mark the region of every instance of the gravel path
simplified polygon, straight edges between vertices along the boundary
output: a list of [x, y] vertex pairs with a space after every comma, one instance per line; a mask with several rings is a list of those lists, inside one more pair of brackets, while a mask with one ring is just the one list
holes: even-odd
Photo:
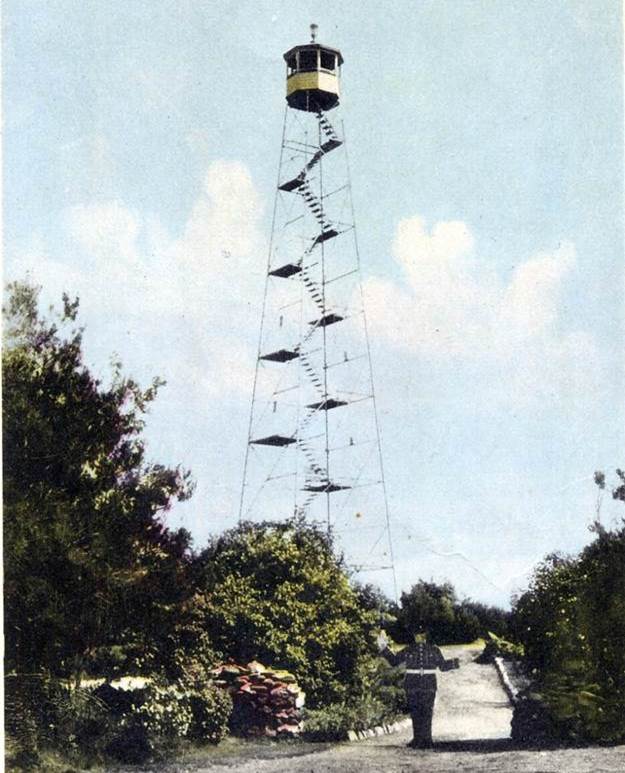
[[460, 657], [461, 670], [440, 674], [433, 726], [435, 749], [424, 751], [405, 748], [412, 734], [408, 731], [354, 743], [328, 744], [225, 743], [203, 755], [174, 764], [150, 769], [150, 773], [182, 773], [188, 771], [202, 773], [235, 770], [239, 773], [392, 773], [402, 771], [429, 773], [486, 771], [498, 773], [621, 773], [625, 770], [625, 746], [522, 750], [514, 747], [509, 738], [512, 711], [493, 666], [472, 663], [477, 651], [463, 647], [445, 647], [445, 657]]
[[491, 740], [509, 738], [512, 709], [494, 667], [476, 664], [473, 660], [480, 650], [471, 650], [465, 647], [444, 647], [445, 657], [458, 657], [461, 663], [461, 669], [452, 671], [439, 673], [437, 677], [438, 687], [433, 726], [433, 737], [435, 742]]

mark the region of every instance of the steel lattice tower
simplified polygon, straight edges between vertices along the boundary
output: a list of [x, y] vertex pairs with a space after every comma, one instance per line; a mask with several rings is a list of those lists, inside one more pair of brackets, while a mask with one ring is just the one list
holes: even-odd
[[239, 520], [269, 520], [298, 514], [331, 528], [349, 565], [361, 575], [382, 569], [391, 572], [393, 589], [396, 596], [394, 561], [374, 389], [346, 147], [339, 106], [340, 50], [316, 43], [316, 25], [311, 25], [312, 42], [292, 48], [283, 56], [287, 64], [287, 96], [266, 281], [240, 503]]

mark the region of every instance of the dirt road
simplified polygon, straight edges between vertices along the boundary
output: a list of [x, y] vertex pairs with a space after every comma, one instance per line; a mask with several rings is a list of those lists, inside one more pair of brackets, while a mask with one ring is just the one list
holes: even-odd
[[411, 736], [409, 731], [353, 743], [337, 744], [305, 744], [289, 745], [270, 743], [224, 744], [200, 757], [180, 761], [176, 764], [158, 768], [159, 773], [182, 773], [186, 771], [201, 773], [235, 770], [239, 773], [374, 773], [391, 773], [415, 770], [424, 773], [487, 771], [497, 773], [621, 773], [625, 770], [625, 746], [604, 748], [597, 747], [544, 750], [516, 749], [509, 740], [511, 709], [493, 666], [481, 666], [472, 662], [476, 649], [446, 647], [445, 657], [460, 657], [461, 670], [440, 674], [433, 729], [435, 748], [427, 751], [413, 750], [405, 747]]

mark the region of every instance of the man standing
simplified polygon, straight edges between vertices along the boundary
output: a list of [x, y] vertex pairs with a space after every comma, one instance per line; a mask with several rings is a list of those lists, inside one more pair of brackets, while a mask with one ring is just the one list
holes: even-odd
[[413, 739], [408, 745], [414, 748], [426, 748], [432, 746], [432, 720], [437, 686], [436, 669], [444, 671], [460, 668], [458, 658], [446, 660], [438, 647], [427, 642], [425, 632], [421, 631], [415, 635], [415, 642], [395, 654], [390, 650], [386, 634], [382, 631], [378, 637], [377, 642], [381, 655], [393, 666], [405, 663], [405, 674], [404, 685], [407, 701], [413, 724]]

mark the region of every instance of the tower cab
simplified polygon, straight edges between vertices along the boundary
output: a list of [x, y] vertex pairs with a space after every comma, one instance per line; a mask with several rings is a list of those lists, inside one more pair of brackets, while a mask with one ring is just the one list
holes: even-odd
[[287, 65], [287, 79], [286, 100], [290, 107], [309, 112], [326, 111], [339, 104], [339, 85], [340, 67], [344, 60], [339, 50], [316, 42], [317, 24], [311, 26], [312, 39], [310, 43], [293, 47], [283, 55]]

